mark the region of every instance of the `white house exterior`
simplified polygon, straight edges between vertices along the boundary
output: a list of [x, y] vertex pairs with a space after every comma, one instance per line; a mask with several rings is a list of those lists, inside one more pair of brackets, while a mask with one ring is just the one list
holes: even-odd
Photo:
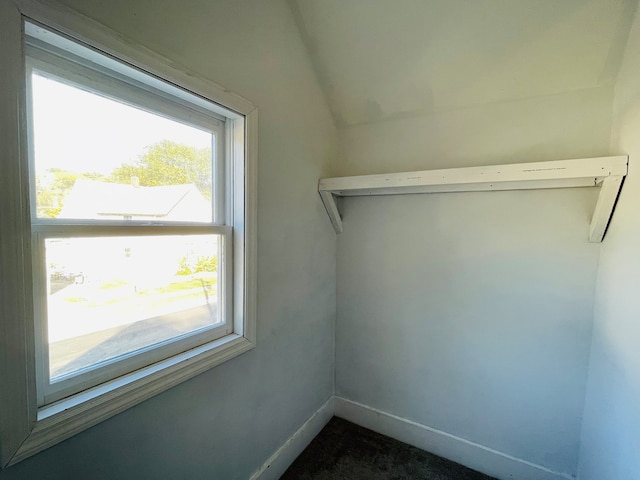
[[119, 184], [86, 179], [78, 179], [65, 200], [63, 208], [57, 218], [77, 219], [126, 220], [199, 221], [211, 221], [211, 205], [202, 195], [194, 184], [188, 184], [157, 186], [138, 186], [134, 184]]

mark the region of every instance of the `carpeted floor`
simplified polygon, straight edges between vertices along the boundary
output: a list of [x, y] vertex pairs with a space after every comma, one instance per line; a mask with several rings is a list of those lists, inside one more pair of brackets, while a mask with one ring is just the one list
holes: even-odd
[[280, 480], [496, 480], [490, 477], [463, 466], [338, 418], [334, 417], [282, 476]]

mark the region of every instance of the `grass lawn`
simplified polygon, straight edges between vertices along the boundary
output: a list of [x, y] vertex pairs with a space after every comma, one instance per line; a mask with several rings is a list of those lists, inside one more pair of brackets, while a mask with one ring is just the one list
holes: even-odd
[[64, 291], [60, 292], [63, 301], [81, 306], [94, 308], [103, 306], [136, 302], [143, 300], [154, 300], [154, 302], [169, 303], [191, 297], [203, 296], [208, 297], [217, 295], [217, 274], [199, 274], [195, 276], [176, 276], [174, 281], [161, 286], [145, 287], [141, 288], [134, 284], [121, 280], [110, 280], [97, 286], [88, 284], [74, 286], [64, 296]]

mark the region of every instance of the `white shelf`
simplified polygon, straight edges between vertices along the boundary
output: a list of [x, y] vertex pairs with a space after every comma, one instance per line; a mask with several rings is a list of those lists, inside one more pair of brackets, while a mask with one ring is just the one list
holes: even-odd
[[623, 179], [627, 172], [628, 156], [612, 156], [581, 159], [475, 167], [432, 170], [398, 173], [329, 178], [320, 179], [318, 189], [328, 214], [337, 233], [344, 229], [335, 197], [432, 193], [469, 192], [581, 187], [600, 187], [600, 193], [591, 223], [589, 242], [601, 242], [612, 214]]

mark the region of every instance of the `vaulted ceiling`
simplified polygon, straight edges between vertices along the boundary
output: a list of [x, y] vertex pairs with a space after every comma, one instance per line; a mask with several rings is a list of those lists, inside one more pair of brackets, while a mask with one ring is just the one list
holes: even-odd
[[300, 30], [338, 126], [366, 123], [392, 118], [555, 94], [613, 84], [615, 80], [636, 6], [638, 0], [289, 0]]

